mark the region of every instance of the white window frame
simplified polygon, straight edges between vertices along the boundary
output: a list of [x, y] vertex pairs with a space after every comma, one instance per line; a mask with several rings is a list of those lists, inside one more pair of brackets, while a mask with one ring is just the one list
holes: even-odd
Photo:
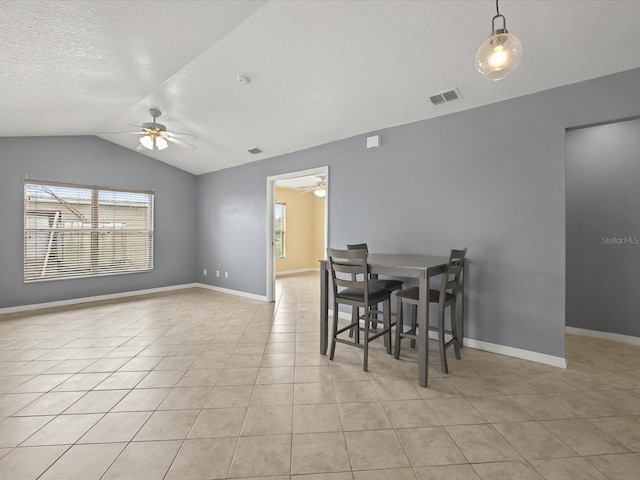
[[[33, 180], [23, 180], [24, 244], [24, 283], [147, 272], [154, 269], [154, 191], [147, 191]], [[76, 199], [65, 199], [61, 193], [78, 195]], [[127, 213], [117, 214], [117, 206]]]
[[[275, 205], [278, 206], [278, 205], [282, 207], [282, 219], [280, 232], [281, 244], [281, 256], [275, 255], [276, 259], [286, 259], [286, 204], [281, 202], [276, 202]], [[278, 231], [275, 227], [275, 212], [276, 208], [274, 208], [274, 243], [278, 237]]]

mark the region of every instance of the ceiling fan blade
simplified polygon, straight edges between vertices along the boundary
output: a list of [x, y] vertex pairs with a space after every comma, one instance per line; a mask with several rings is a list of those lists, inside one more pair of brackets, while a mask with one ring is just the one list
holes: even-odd
[[172, 136], [168, 135], [167, 134], [166, 139], [167, 140], [181, 146], [192, 149], [196, 149], [197, 147], [196, 146]]
[[141, 125], [132, 124], [128, 124], [128, 125], [138, 128], [143, 129], [141, 128], [145, 128]]
[[180, 132], [166, 131], [165, 133], [172, 136], [177, 135], [184, 136], [188, 136], [198, 140], [198, 139], [199, 138], [192, 134]]
[[146, 150], [146, 149], [142, 144], [138, 144], [138, 147], [137, 145], [136, 150]]
[[147, 133], [145, 132], [114, 132], [112, 133], [99, 133], [95, 135], [99, 135], [106, 136], [115, 135], [144, 135]]

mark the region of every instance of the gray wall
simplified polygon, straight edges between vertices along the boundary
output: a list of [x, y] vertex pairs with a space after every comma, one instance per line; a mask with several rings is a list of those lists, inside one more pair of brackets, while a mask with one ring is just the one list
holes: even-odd
[[[43, 137], [39, 138], [0, 138], [0, 302], [1, 308], [153, 288], [194, 282], [196, 267], [196, 226], [197, 217], [196, 177], [155, 160], [95, 137]], [[149, 272], [82, 279], [72, 279], [24, 284], [23, 279], [23, 180], [26, 174], [31, 179], [145, 190], [155, 190], [155, 215], [154, 270]]]
[[[637, 94], [640, 73], [637, 69], [468, 111], [383, 130], [381, 148], [366, 150], [365, 135], [274, 158], [204, 175], [197, 179], [200, 206], [198, 270], [199, 281], [265, 296], [265, 248], [266, 176], [326, 165], [330, 165], [329, 246], [366, 241], [373, 252], [448, 254], [450, 248], [468, 246], [470, 262], [466, 336], [473, 339], [564, 357], [565, 299], [565, 128], [631, 116], [640, 112], [640, 98]], [[228, 270], [231, 278], [202, 277], [202, 268]], [[485, 88], [499, 88], [499, 84], [487, 83]]]
[[566, 136], [567, 254], [567, 326], [635, 336], [640, 336], [640, 295], [640, 197], [638, 182], [640, 175], [640, 120], [636, 120], [569, 131]]
[[[194, 282], [198, 281], [260, 295], [265, 295], [266, 244], [266, 176], [330, 165], [329, 244], [337, 247], [349, 242], [367, 241], [372, 252], [427, 253], [446, 255], [451, 247], [469, 247], [468, 338], [564, 357], [565, 315], [565, 128], [630, 117], [640, 113], [640, 98], [637, 94], [640, 68], [464, 112], [376, 132], [382, 134], [382, 148], [366, 150], [364, 135], [286, 155], [196, 177], [94, 137], [1, 138], [0, 148], [0, 308]], [[11, 252], [22, 252], [22, 180], [26, 174], [35, 179], [141, 189], [156, 189], [156, 211], [155, 268], [154, 272], [77, 280], [24, 284], [22, 280], [22, 255]], [[217, 269], [230, 272], [229, 280], [211, 275]], [[499, 84], [487, 83], [485, 88], [498, 88]], [[207, 278], [202, 275], [203, 267], [209, 270]]]

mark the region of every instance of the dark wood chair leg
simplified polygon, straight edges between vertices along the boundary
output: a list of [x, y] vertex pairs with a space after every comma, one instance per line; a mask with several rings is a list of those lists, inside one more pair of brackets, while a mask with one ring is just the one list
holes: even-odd
[[[448, 374], [448, 368], [446, 356], [445, 340], [444, 331], [444, 308], [438, 308], [438, 338], [441, 368], [442, 373]], [[425, 329], [425, 333], [428, 334], [429, 329]]]
[[451, 331], [454, 339], [453, 343], [455, 356], [456, 359], [461, 359], [460, 352], [460, 341], [458, 335], [456, 321], [456, 304], [452, 303], [450, 310]]
[[363, 348], [364, 352], [363, 369], [364, 371], [368, 371], [368, 362], [369, 340], [369, 328], [371, 316], [370, 308], [371, 307], [367, 306], [364, 308], [365, 312], [364, 333], [364, 338], [363, 342], [364, 342]]
[[330, 360], [333, 360], [335, 352], [337, 334], [338, 326], [338, 306], [337, 301], [334, 305], [333, 321], [332, 340], [331, 348], [330, 353]]
[[390, 298], [383, 303], [383, 316], [384, 328], [387, 332], [384, 336], [384, 342], [386, 347], [387, 353], [389, 356], [392, 352], [391, 326], [391, 314], [390, 303], [391, 301]]
[[[354, 306], [352, 308], [352, 312], [351, 323], [356, 323], [359, 314], [359, 310], [358, 307]], [[349, 332], [349, 337], [353, 338], [354, 337], [355, 329], [352, 327]]]
[[379, 311], [379, 304], [375, 306], [376, 313], [374, 314], [372, 314], [371, 328], [377, 330], [378, 326], [378, 315], [377, 311]]
[[396, 320], [395, 345], [395, 350], [394, 355], [395, 359], [399, 359], [400, 355], [401, 334], [403, 331], [403, 320], [402, 301], [401, 297], [397, 297]]
[[[417, 335], [417, 305], [412, 305], [411, 312], [411, 331], [412, 329], [414, 335]], [[410, 344], [411, 348], [416, 348], [416, 341], [415, 339], [411, 339]]]

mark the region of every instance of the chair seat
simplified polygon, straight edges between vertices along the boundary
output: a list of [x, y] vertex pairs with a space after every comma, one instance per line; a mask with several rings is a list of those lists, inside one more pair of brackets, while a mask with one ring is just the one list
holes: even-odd
[[388, 279], [369, 279], [369, 286], [375, 289], [385, 289], [391, 291], [400, 290], [404, 283], [400, 280]]
[[[396, 293], [396, 297], [406, 298], [411, 300], [418, 301], [419, 297], [419, 287], [410, 287], [410, 288], [402, 290]], [[429, 294], [429, 303], [439, 303], [440, 292], [438, 290], [430, 289]], [[446, 292], [446, 301], [448, 302], [454, 299], [454, 296], [450, 293]]]
[[[363, 289], [348, 288], [339, 292], [337, 296], [339, 299], [343, 299], [362, 302], [364, 301], [364, 293]], [[389, 290], [383, 289], [374, 288], [369, 284], [369, 290], [368, 294], [370, 303], [378, 303], [385, 300], [389, 297], [391, 292]]]

